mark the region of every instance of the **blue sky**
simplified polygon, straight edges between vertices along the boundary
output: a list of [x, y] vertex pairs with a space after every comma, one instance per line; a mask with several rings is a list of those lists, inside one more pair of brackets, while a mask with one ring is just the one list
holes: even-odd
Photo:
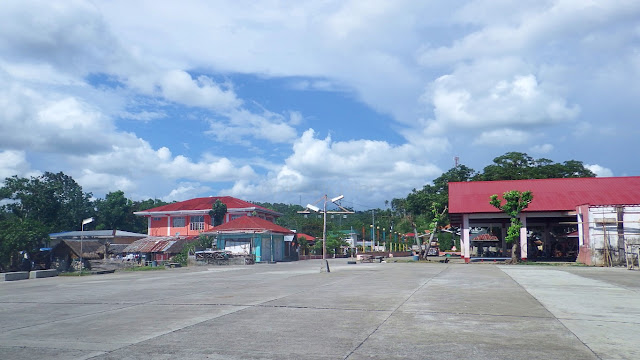
[[212, 195], [229, 195], [252, 201], [312, 203], [326, 193], [331, 197], [344, 193], [343, 204], [363, 208], [384, 206], [384, 201], [406, 196], [413, 188], [420, 188], [453, 166], [456, 155], [464, 165], [479, 170], [507, 151], [518, 151], [556, 161], [580, 160], [600, 176], [639, 176], [638, 152], [640, 93], [640, 4], [636, 1], [596, 2], [577, 0], [536, 1], [315, 1], [293, 2], [269, 1], [95, 1], [39, 2], [6, 0], [0, 3], [0, 165], [0, 176], [36, 176], [46, 171], [64, 171], [97, 197], [119, 189], [132, 199], [159, 198], [169, 201]]

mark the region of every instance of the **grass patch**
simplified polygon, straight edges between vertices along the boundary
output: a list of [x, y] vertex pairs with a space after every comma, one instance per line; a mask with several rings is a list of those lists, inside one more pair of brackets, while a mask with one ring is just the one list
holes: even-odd
[[165, 270], [165, 267], [163, 266], [158, 266], [154, 267], [150, 266], [134, 266], [132, 267], [124, 268], [118, 271], [150, 271], [161, 270]]
[[87, 270], [82, 270], [84, 271], [63, 272], [59, 273], [58, 276], [71, 276], [69, 277], [78, 276], [86, 276], [93, 275], [91, 271]]
[[589, 266], [582, 263], [576, 262], [541, 262], [528, 261], [524, 262], [518, 262], [517, 265], [527, 265], [548, 266], [553, 266], [572, 267], [580, 267]]

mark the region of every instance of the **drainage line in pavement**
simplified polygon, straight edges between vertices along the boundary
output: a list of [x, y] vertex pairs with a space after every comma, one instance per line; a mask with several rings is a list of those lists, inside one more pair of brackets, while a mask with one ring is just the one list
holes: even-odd
[[448, 266], [430, 278], [418, 287], [400, 304], [374, 329], [371, 333], [350, 352], [343, 360], [346, 360], [358, 350], [371, 336], [377, 332], [379, 328], [387, 322], [393, 314], [397, 312], [397, 310], [401, 307], [412, 297], [420, 290], [428, 284], [435, 278], [437, 277], [450, 267], [452, 265], [448, 265]]

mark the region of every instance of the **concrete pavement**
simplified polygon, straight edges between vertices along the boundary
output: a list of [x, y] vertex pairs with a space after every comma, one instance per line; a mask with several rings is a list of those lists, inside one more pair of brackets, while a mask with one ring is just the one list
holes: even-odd
[[485, 264], [398, 263], [347, 264], [347, 259], [333, 259], [330, 273], [320, 273], [320, 261], [221, 267], [203, 267], [77, 277], [59, 277], [0, 283], [0, 359], [353, 359], [626, 359], [639, 357], [640, 329], [640, 273], [619, 269], [536, 266], [500, 266]]

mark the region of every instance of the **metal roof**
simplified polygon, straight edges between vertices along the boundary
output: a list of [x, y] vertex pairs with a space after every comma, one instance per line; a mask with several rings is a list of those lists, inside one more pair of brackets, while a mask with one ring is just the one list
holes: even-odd
[[158, 253], [162, 252], [167, 253], [177, 253], [181, 251], [183, 246], [189, 240], [175, 237], [145, 237], [147, 238], [140, 239], [127, 246], [122, 252], [127, 253]]
[[[113, 230], [92, 230], [90, 231], [71, 231], [56, 233], [48, 234], [52, 238], [78, 238], [82, 237], [89, 238], [113, 238]], [[118, 230], [116, 230], [115, 237], [146, 237], [148, 234], [144, 234]]]
[[231, 196], [223, 196], [221, 197], [207, 197], [197, 198], [169, 204], [147, 210], [135, 212], [136, 215], [149, 215], [170, 213], [169, 214], [178, 212], [183, 213], [194, 212], [205, 213], [212, 209], [213, 204], [218, 200], [227, 206], [227, 212], [250, 211], [257, 211], [271, 214], [277, 216], [282, 216], [281, 213], [271, 210]]
[[297, 233], [297, 238], [306, 237], [304, 238], [308, 241], [315, 241], [316, 239], [316, 238], [310, 235], [303, 233]]
[[291, 230], [266, 220], [257, 217], [249, 216], [243, 216], [213, 228], [209, 231], [203, 234], [228, 233], [267, 233], [294, 234]]
[[449, 182], [449, 214], [492, 213], [502, 212], [489, 204], [491, 194], [498, 194], [500, 199], [503, 193], [511, 190], [526, 191], [531, 191], [533, 195], [533, 200], [525, 212], [556, 211], [575, 211], [577, 206], [586, 204], [594, 206], [605, 205], [625, 205], [640, 204], [640, 177], [578, 178], [492, 181]]

